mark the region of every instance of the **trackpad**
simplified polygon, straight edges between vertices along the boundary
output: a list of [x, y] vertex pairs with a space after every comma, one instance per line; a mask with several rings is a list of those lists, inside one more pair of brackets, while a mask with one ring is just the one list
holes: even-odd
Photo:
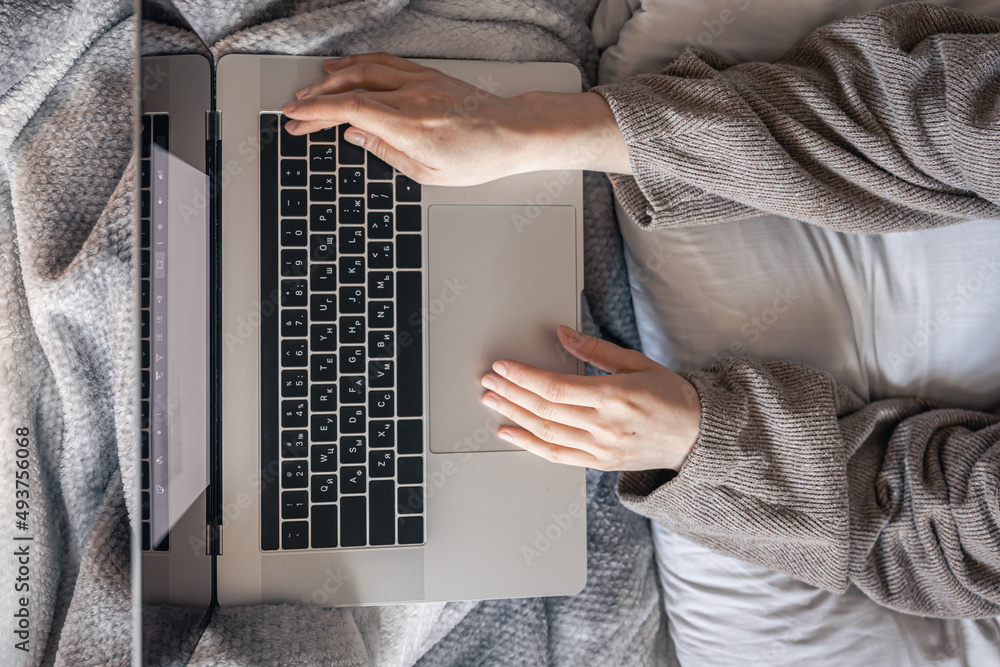
[[520, 450], [495, 436], [498, 425], [508, 422], [479, 402], [485, 390], [479, 382], [497, 359], [507, 358], [562, 373], [577, 374], [577, 361], [559, 345], [555, 329], [560, 324], [576, 327], [583, 279], [578, 280], [575, 210], [572, 206], [539, 207], [540, 215], [529, 221], [522, 206], [467, 206], [435, 205], [428, 208], [428, 290], [424, 313], [428, 341], [430, 450], [435, 453]]

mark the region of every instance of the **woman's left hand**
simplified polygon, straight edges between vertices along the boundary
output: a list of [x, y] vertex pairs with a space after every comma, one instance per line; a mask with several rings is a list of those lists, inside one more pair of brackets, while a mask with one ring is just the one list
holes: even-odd
[[549, 461], [605, 470], [627, 470], [680, 469], [694, 445], [700, 429], [701, 409], [698, 394], [690, 383], [672, 371], [639, 353], [563, 326], [558, 329], [559, 342], [576, 357], [612, 374], [593, 377], [559, 374], [510, 360], [498, 360], [493, 366], [494, 372], [483, 377], [482, 384], [489, 390], [482, 399], [485, 404], [520, 426], [503, 426], [498, 429], [499, 436]]

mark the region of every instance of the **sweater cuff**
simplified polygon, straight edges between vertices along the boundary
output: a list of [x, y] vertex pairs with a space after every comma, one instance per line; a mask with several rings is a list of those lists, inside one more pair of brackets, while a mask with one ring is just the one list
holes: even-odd
[[671, 470], [629, 471], [621, 473], [618, 483], [618, 492], [622, 503], [629, 509], [647, 517], [658, 518], [677, 504], [679, 499], [698, 492], [698, 487], [705, 485], [717, 486], [745, 469], [764, 465], [763, 455], [740, 447], [740, 435], [746, 424], [747, 407], [741, 392], [721, 380], [717, 374], [702, 371], [694, 372], [677, 373], [694, 386], [698, 394], [701, 407], [701, 422], [699, 434], [679, 473]]

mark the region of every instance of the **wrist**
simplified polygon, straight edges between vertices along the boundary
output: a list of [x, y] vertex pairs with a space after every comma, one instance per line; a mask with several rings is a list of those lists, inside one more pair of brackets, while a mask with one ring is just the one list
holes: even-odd
[[558, 93], [533, 91], [513, 98], [516, 102], [517, 114], [515, 131], [519, 138], [525, 171], [573, 169], [631, 174], [631, 169], [627, 146], [611, 110], [605, 99], [595, 92], [575, 93]]

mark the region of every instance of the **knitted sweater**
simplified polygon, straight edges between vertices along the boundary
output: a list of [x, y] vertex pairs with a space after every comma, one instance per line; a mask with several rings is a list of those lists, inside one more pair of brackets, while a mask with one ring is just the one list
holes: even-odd
[[[639, 225], [653, 228], [726, 221], [772, 212], [846, 232], [878, 233], [934, 227], [976, 218], [1000, 218], [1000, 21], [909, 2], [832, 24], [815, 32], [776, 63], [733, 64], [693, 48], [661, 72], [593, 88], [608, 101], [627, 142], [633, 175], [610, 176], [622, 205]], [[625, 472], [617, 489], [624, 505], [709, 548], [775, 569], [822, 588], [842, 593], [852, 583], [881, 605], [912, 614], [943, 617], [1000, 616], [1000, 417], [909, 396], [867, 403], [824, 372], [799, 363], [727, 358], [704, 370], [681, 374], [697, 388], [702, 408], [701, 432], [681, 471]]]

